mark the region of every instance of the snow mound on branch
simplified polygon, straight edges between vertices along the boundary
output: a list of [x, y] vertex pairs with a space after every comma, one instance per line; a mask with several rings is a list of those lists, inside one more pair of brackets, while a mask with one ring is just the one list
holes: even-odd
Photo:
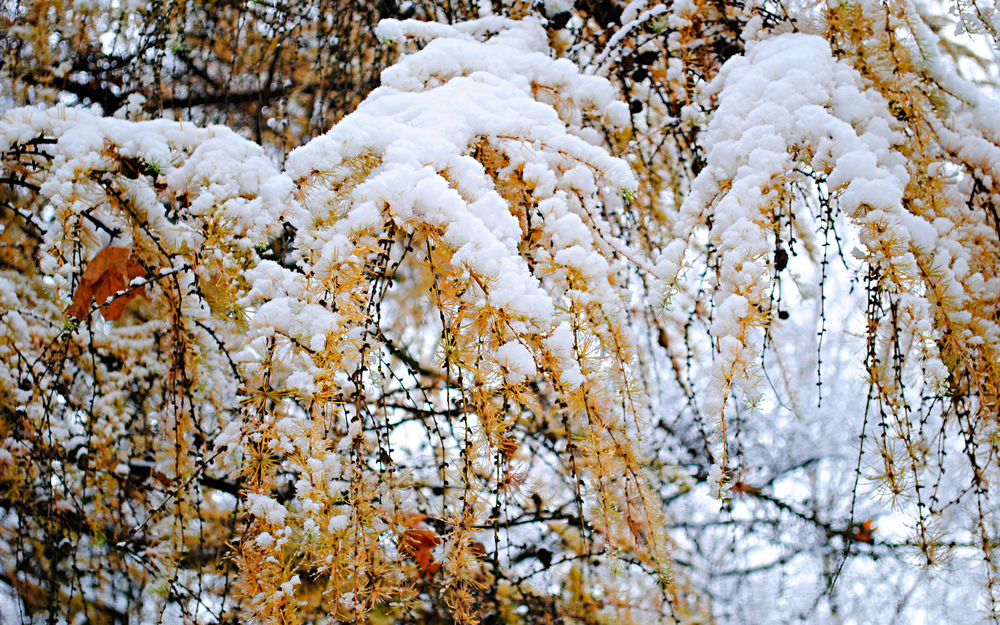
[[[252, 242], [262, 242], [287, 207], [292, 184], [260, 147], [223, 126], [203, 128], [164, 119], [138, 122], [106, 117], [97, 117], [81, 109], [58, 107], [45, 109], [26, 107], [6, 112], [0, 120], [0, 153], [43, 136], [55, 139], [55, 146], [41, 145], [41, 150], [51, 153], [52, 162], [40, 191], [58, 209], [63, 206], [76, 213], [92, 208], [88, 203], [77, 199], [93, 193], [84, 187], [94, 185], [84, 174], [88, 172], [122, 173], [122, 160], [135, 159], [136, 171], [123, 174], [117, 182], [124, 187], [133, 209], [148, 222], [149, 229], [170, 249], [191, 249], [201, 242], [192, 232], [202, 220], [215, 219], [229, 224], [234, 233]], [[145, 176], [162, 178], [170, 192], [177, 195], [188, 194], [190, 224], [179, 225], [178, 219], [168, 219], [163, 203], [143, 180]]]
[[[888, 251], [878, 261], [899, 275], [914, 275], [915, 263], [909, 244], [912, 238], [924, 247], [932, 243], [933, 233], [922, 219], [904, 214], [902, 198], [909, 179], [903, 156], [892, 149], [905, 138], [893, 129], [894, 121], [882, 96], [864, 88], [860, 75], [846, 63], [835, 60], [824, 38], [802, 34], [784, 34], [751, 45], [745, 55], [730, 59], [703, 92], [704, 98], [715, 98], [717, 105], [699, 139], [707, 160], [681, 207], [677, 232], [690, 233], [710, 222], [709, 236], [719, 259], [718, 287], [714, 296], [715, 314], [712, 326], [717, 355], [703, 406], [709, 414], [722, 415], [732, 387], [739, 388], [750, 403], [758, 397], [757, 349], [751, 333], [767, 323], [772, 276], [768, 259], [775, 247], [773, 221], [787, 184], [798, 176], [813, 173], [826, 179], [827, 187], [841, 208], [859, 226], [861, 241], [874, 251]], [[657, 266], [667, 285], [675, 284], [688, 244], [676, 243], [664, 251]]]
[[[233, 393], [233, 364], [218, 347], [241, 340], [244, 335], [231, 320], [244, 310], [246, 290], [234, 276], [257, 262], [256, 251], [278, 232], [282, 218], [294, 219], [299, 208], [291, 194], [294, 185], [260, 147], [221, 125], [204, 128], [168, 120], [136, 121], [95, 116], [84, 110], [59, 106], [50, 108], [26, 107], [6, 111], [0, 118], [0, 154], [4, 166], [22, 172], [18, 184], [38, 192], [26, 218], [39, 232], [39, 274], [31, 278], [46, 286], [37, 292], [56, 295], [39, 302], [28, 288], [15, 292], [0, 278], [0, 297], [11, 311], [29, 310], [51, 328], [60, 329], [84, 268], [107, 246], [126, 247], [144, 268], [131, 284], [147, 286], [154, 301], [174, 299], [179, 310], [177, 324], [182, 325], [190, 362], [200, 365], [197, 388], [191, 391], [196, 402], [213, 393]], [[128, 335], [145, 339], [152, 326], [170, 323], [164, 316], [145, 320], [146, 331], [127, 323], [109, 339], [119, 349], [126, 350]], [[20, 334], [19, 314], [0, 314], [0, 328]], [[169, 358], [151, 364], [151, 377], [166, 378], [172, 376]], [[0, 385], [17, 382], [12, 371], [0, 369]], [[25, 349], [40, 343], [24, 338]], [[107, 397], [119, 397], [107, 384]]]
[[[572, 62], [550, 58], [544, 28], [536, 21], [490, 17], [454, 26], [408, 21], [383, 20], [378, 33], [384, 40], [431, 39], [427, 44], [382, 73], [382, 86], [326, 134], [291, 152], [285, 170], [299, 187], [305, 210], [296, 243], [301, 267], [320, 277], [337, 275], [365, 240], [388, 224], [400, 231], [432, 233], [450, 250], [449, 264], [464, 272], [481, 306], [505, 311], [517, 321], [511, 326], [545, 337], [560, 323], [550, 284], [543, 284], [531, 261], [574, 274], [611, 318], [622, 313], [621, 295], [608, 280], [618, 268], [607, 260], [616, 256], [643, 260], [617, 236], [603, 215], [613, 213], [638, 186], [630, 166], [591, 142], [593, 131], [585, 125], [593, 118], [620, 125], [628, 120], [627, 109], [606, 79], [581, 74]], [[272, 267], [254, 284], [258, 294], [277, 297], [276, 284], [301, 298], [300, 277]], [[531, 188], [531, 204], [516, 207], [503, 195], [495, 176], [516, 175]], [[536, 211], [540, 245], [535, 249], [521, 250], [525, 220], [517, 211]], [[576, 366], [568, 355], [556, 358], [574, 382]], [[496, 162], [488, 166], [481, 151], [491, 151]], [[262, 318], [254, 322], [266, 334], [269, 323]], [[528, 368], [517, 366], [514, 378], [521, 379]], [[545, 349], [540, 339], [533, 343], [535, 349]], [[285, 319], [284, 331], [296, 332]], [[513, 337], [497, 337], [501, 345]]]

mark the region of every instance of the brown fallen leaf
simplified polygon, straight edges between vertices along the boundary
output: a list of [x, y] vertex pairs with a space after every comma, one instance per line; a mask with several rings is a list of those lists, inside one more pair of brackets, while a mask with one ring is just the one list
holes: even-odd
[[405, 531], [400, 542], [399, 548], [401, 552], [410, 557], [417, 563], [421, 576], [429, 577], [436, 573], [441, 567], [441, 563], [437, 562], [430, 551], [442, 540], [431, 528], [410, 528]]
[[741, 480], [735, 480], [731, 486], [731, 491], [735, 493], [750, 495], [756, 495], [761, 493], [760, 488], [755, 487]]
[[469, 546], [469, 553], [479, 560], [486, 560], [488, 557], [488, 553], [485, 546], [482, 542], [478, 541], [472, 541]]
[[873, 534], [877, 529], [873, 524], [873, 519], [868, 519], [861, 523], [854, 532], [853, 536], [856, 541], [868, 543], [874, 543]]
[[398, 546], [401, 553], [413, 559], [417, 564], [421, 576], [426, 577], [432, 576], [441, 568], [441, 564], [434, 559], [431, 550], [441, 542], [441, 538], [430, 528], [417, 526], [429, 517], [419, 513], [405, 514], [403, 522], [407, 528], [401, 537]]
[[510, 461], [511, 459], [516, 453], [519, 448], [519, 444], [514, 436], [510, 434], [503, 435], [499, 441], [498, 448], [502, 456], [505, 461]]
[[105, 319], [111, 321], [119, 320], [127, 304], [136, 297], [146, 295], [145, 286], [134, 287], [127, 292], [108, 301], [107, 299], [126, 289], [133, 278], [145, 276], [146, 272], [137, 260], [133, 258], [128, 248], [111, 246], [103, 249], [89, 262], [80, 279], [71, 304], [66, 311], [67, 316], [80, 320], [86, 318], [89, 312], [91, 301], [96, 300]]

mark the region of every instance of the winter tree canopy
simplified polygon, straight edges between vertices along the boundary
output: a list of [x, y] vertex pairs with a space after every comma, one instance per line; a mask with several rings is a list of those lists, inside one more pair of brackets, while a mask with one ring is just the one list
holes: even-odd
[[1000, 8], [986, 0], [613, 0], [137, 2], [133, 0], [7, 0], [0, 13], [0, 622], [73, 624], [356, 623], [1000, 623], [1000, 80]]

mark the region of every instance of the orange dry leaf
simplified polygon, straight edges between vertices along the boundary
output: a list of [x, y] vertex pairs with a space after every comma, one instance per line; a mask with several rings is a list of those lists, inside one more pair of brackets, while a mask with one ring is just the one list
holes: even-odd
[[873, 525], [873, 519], [863, 521], [853, 534], [854, 539], [860, 542], [871, 543], [874, 541], [872, 534], [877, 530], [877, 527]]
[[102, 249], [88, 264], [81, 277], [71, 304], [66, 311], [66, 315], [82, 321], [88, 315], [91, 301], [95, 300], [99, 303], [102, 314], [106, 320], [113, 321], [119, 320], [127, 304], [137, 296], [145, 296], [145, 287], [141, 286], [107, 301], [111, 297], [127, 288], [132, 279], [147, 274], [141, 265], [131, 256], [129, 248], [112, 246]]
[[516, 453], [519, 447], [519, 445], [516, 439], [513, 435], [508, 434], [501, 437], [498, 446], [500, 453], [505, 461], [509, 461]]
[[432, 529], [424, 527], [416, 527], [428, 516], [417, 513], [415, 514], [407, 514], [403, 524], [409, 529], [404, 532], [398, 546], [400, 552], [411, 558], [417, 563], [421, 576], [429, 577], [434, 574], [441, 568], [441, 564], [434, 559], [431, 550], [440, 543], [441, 539]]
[[488, 557], [488, 553], [485, 546], [482, 542], [478, 541], [473, 541], [469, 546], [469, 553], [479, 560], [486, 560]]
[[755, 495], [760, 494], [761, 490], [741, 480], [737, 480], [732, 483], [731, 488], [732, 492], [737, 493], [741, 493], [749, 495]]
[[400, 544], [400, 551], [415, 560], [422, 576], [430, 576], [437, 572], [442, 565], [436, 561], [430, 551], [440, 542], [440, 538], [433, 530], [426, 528], [413, 528], [405, 531]]

